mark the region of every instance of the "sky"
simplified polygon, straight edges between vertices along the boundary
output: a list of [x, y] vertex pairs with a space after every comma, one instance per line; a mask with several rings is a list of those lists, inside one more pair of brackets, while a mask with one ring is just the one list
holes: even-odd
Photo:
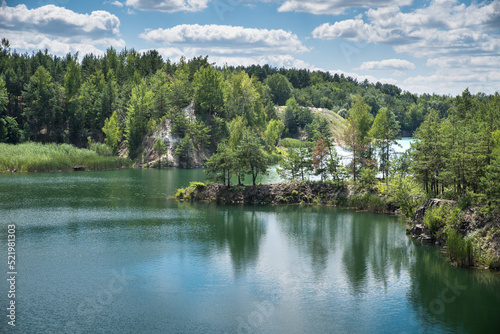
[[276, 67], [301, 68], [343, 73], [359, 80], [395, 84], [404, 90], [419, 94], [443, 94], [455, 96], [467, 88], [474, 93], [481, 92], [492, 94], [500, 90], [500, 0], [478, 1], [438, 0], [324, 0], [303, 1], [291, 0], [66, 0], [10, 1], [2, 0], [0, 11], [0, 37], [10, 40], [11, 49], [21, 53], [48, 49], [49, 53], [63, 56], [68, 53], [78, 53], [80, 57], [88, 53], [102, 55], [111, 46], [119, 50], [126, 48], [142, 52], [151, 49], [157, 49], [164, 58], [177, 62], [182, 57], [209, 56], [209, 61], [218, 65], [234, 65], [269, 64]]

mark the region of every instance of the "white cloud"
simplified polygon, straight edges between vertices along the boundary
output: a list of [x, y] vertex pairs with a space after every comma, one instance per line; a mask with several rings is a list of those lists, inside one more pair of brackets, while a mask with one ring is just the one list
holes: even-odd
[[[391, 45], [396, 53], [407, 54], [417, 58], [427, 58], [427, 67], [435, 73], [407, 78], [401, 85], [406, 89], [417, 92], [456, 93], [468, 87], [473, 91], [491, 92], [500, 86], [500, 77], [498, 69], [500, 65], [500, 0], [473, 2], [467, 5], [454, 0], [433, 0], [429, 5], [406, 12], [395, 6], [372, 9], [354, 19], [322, 24], [312, 31], [313, 38], [326, 40], [345, 39], [352, 41]], [[360, 69], [390, 69], [401, 70], [401, 68], [390, 68], [390, 64], [367, 62], [361, 65]]]
[[51, 53], [60, 54], [77, 51], [81, 54], [102, 52], [95, 45], [122, 47], [126, 45], [122, 39], [118, 39], [120, 22], [116, 16], [104, 11], [94, 11], [90, 14], [80, 14], [64, 8], [52, 5], [48, 5], [33, 9], [29, 9], [24, 5], [19, 5], [15, 7], [8, 7], [4, 1], [0, 9], [0, 35], [10, 40], [12, 49], [29, 50], [47, 48]]
[[181, 45], [187, 49], [191, 48], [193, 52], [206, 52], [218, 55], [246, 55], [251, 54], [255, 55], [270, 54], [278, 55], [287, 54], [294, 54], [310, 51], [301, 42], [296, 35], [288, 31], [247, 28], [235, 26], [219, 25], [200, 25], [196, 24], [192, 25], [183, 24], [167, 29], [148, 30], [141, 34], [140, 37], [152, 43], [167, 45]]
[[412, 54], [417, 57], [427, 57], [468, 52], [478, 52], [498, 53], [500, 49], [500, 41], [498, 33], [491, 33], [498, 30], [498, 24], [500, 20], [500, 0], [495, 0], [490, 3], [477, 4], [473, 3], [469, 6], [458, 4], [457, 0], [435, 0], [427, 7], [421, 8], [405, 14], [397, 7], [389, 7], [367, 10], [368, 24], [361, 17], [351, 20], [338, 21], [333, 24], [327, 23], [317, 27], [312, 34], [314, 38], [323, 39], [334, 39], [343, 38], [355, 41], [366, 41], [372, 43], [393, 45], [396, 52]]
[[363, 62], [360, 67], [360, 70], [402, 70], [415, 69], [415, 65], [407, 60], [399, 59], [388, 59], [380, 61], [371, 61]]
[[112, 1], [114, 2], [110, 2], [110, 4], [118, 7], [123, 7], [124, 5], [122, 2], [118, 1]]
[[492, 67], [496, 68], [500, 68], [500, 56], [475, 56], [461, 55], [463, 56], [448, 57], [444, 57], [432, 58], [428, 59], [426, 64], [430, 67], [443, 68], [467, 68], [469, 69], [474, 68], [478, 70], [482, 68], [487, 70]]
[[348, 72], [341, 70], [331, 70], [327, 72], [329, 72], [333, 75], [337, 73], [338, 74], [344, 74], [344, 76], [353, 78], [357, 80], [359, 82], [364, 82], [362, 81], [366, 80], [369, 82], [374, 83], [378, 82], [397, 85], [398, 84], [398, 80], [393, 78], [377, 78], [373, 76], [369, 75], [360, 75], [356, 73], [352, 72]]
[[478, 73], [467, 69], [457, 70], [441, 69], [430, 75], [421, 75], [408, 78], [402, 83], [403, 88], [416, 93], [433, 93], [455, 95], [459, 94], [467, 88], [473, 93], [481, 92], [489, 94], [495, 93], [500, 85], [500, 70], [494, 69]]
[[[316, 70], [316, 68], [310, 64], [299, 59], [297, 59], [290, 55], [270, 55], [250, 56], [238, 55], [234, 56], [230, 55], [209, 55], [209, 63], [213, 62], [217, 65], [221, 67], [225, 65], [234, 66], [267, 65], [278, 67], [293, 68], [307, 68], [312, 70]], [[164, 59], [170, 59], [171, 61], [178, 62], [182, 56], [188, 59], [201, 55], [197, 49], [181, 49], [173, 47], [166, 47], [156, 49]], [[141, 53], [148, 51], [148, 49], [138, 51]]]
[[90, 36], [103, 38], [118, 35], [120, 23], [118, 17], [105, 11], [94, 11], [90, 14], [79, 14], [65, 8], [52, 5], [48, 5], [34, 9], [29, 9], [24, 5], [19, 5], [15, 7], [2, 6], [0, 8], [0, 27], [7, 30], [26, 30], [66, 37], [71, 36]]
[[287, 0], [279, 7], [278, 11], [283, 12], [295, 11], [296, 12], [304, 12], [321, 15], [327, 14], [336, 15], [344, 13], [346, 9], [356, 7], [368, 8], [373, 7], [402, 6], [411, 5], [414, 0], [369, 0], [365, 1], [361, 0], [315, 0], [311, 1], [295, 0]]
[[[178, 48], [172, 47], [167, 47], [163, 48], [158, 48], [154, 49], [157, 50], [160, 55], [165, 59], [170, 59], [171, 61], [178, 62], [182, 56], [186, 56], [183, 51]], [[143, 49], [138, 52], [142, 54], [152, 49]]]
[[209, 55], [211, 61], [215, 62], [218, 66], [229, 65], [236, 66], [240, 65], [247, 66], [254, 64], [268, 64], [278, 67], [284, 67], [311, 68], [311, 65], [294, 57], [295, 54], [309, 52], [309, 49], [305, 47], [295, 34], [281, 29], [277, 30], [260, 29], [223, 25], [191, 25], [183, 24], [166, 29], [147, 30], [139, 36], [152, 44], [166, 45], [158, 50], [164, 58], [169, 58], [176, 61], [183, 55], [187, 58], [203, 55]]
[[195, 12], [200, 11], [207, 8], [207, 3], [211, 0], [127, 0], [126, 5], [142, 11], [155, 11], [171, 13], [183, 11], [191, 12]]

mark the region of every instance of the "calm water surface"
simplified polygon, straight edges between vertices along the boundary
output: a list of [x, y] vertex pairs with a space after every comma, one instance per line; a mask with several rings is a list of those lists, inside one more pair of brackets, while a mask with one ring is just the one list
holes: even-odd
[[[119, 170], [121, 171], [0, 175], [0, 230], [2, 279], [0, 285], [0, 333], [353, 333], [495, 333], [500, 312], [500, 276], [493, 272], [456, 269], [444, 260], [437, 247], [422, 246], [405, 236], [403, 221], [395, 216], [369, 214], [327, 207], [295, 206], [229, 206], [183, 203], [167, 199], [179, 187], [204, 178], [202, 170]], [[7, 224], [17, 224], [16, 326], [14, 330], [7, 325], [6, 240]]]

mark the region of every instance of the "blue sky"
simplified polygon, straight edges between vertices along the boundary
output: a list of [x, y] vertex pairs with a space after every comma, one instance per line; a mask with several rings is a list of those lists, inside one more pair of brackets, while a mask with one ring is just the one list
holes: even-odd
[[367, 79], [372, 82], [391, 83], [414, 93], [432, 93], [458, 95], [467, 87], [473, 92], [493, 93], [500, 90], [500, 0], [486, 1], [432, 0], [316, 0], [310, 1], [280, 0], [88, 0], [41, 0], [37, 1], [3, 1], [0, 10], [0, 37], [10, 39], [11, 48], [23, 53], [47, 48], [50, 53], [61, 55], [71, 52], [102, 54], [110, 46], [120, 49], [126, 47], [141, 51], [156, 49], [165, 57], [176, 61], [183, 55], [188, 58], [207, 54], [212, 63], [233, 65], [268, 64], [276, 66], [317, 69], [350, 75], [361, 81]]

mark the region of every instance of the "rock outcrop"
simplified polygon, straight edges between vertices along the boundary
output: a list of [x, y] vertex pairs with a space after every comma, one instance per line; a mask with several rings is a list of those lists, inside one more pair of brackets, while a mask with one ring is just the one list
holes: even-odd
[[425, 243], [430, 243], [443, 244], [444, 240], [436, 235], [436, 234], [431, 232], [428, 227], [424, 223], [424, 217], [426, 212], [431, 209], [445, 205], [452, 207], [456, 205], [455, 201], [439, 199], [427, 199], [422, 206], [419, 207], [416, 211], [414, 218], [408, 222], [407, 233], [410, 236]]
[[[472, 245], [475, 265], [491, 268], [500, 268], [500, 215], [494, 215], [486, 216], [478, 207], [470, 206], [460, 211], [458, 220], [454, 227], [465, 239], [470, 241]], [[436, 199], [427, 199], [423, 205], [417, 209], [416, 213], [413, 219], [408, 222], [407, 234], [425, 243], [432, 243], [440, 245], [446, 245], [446, 236], [445, 225], [440, 226], [432, 232], [424, 223], [424, 217], [427, 211], [437, 207], [448, 206], [451, 208], [455, 208], [457, 204], [455, 201]]]
[[337, 206], [353, 208], [366, 211], [375, 212], [395, 213], [399, 208], [392, 203], [387, 198], [376, 192], [369, 192], [357, 190], [354, 186], [339, 185], [331, 183], [307, 182], [288, 182], [283, 183], [249, 186], [233, 186], [229, 187], [221, 184], [212, 184], [194, 183], [189, 187], [185, 189], [180, 189], [176, 195], [176, 198], [182, 200], [232, 204], [270, 204], [274, 205], [285, 204], [317, 204]]
[[[181, 164], [175, 154], [175, 149], [182, 139], [172, 133], [173, 120], [166, 120], [160, 129], [150, 136], [146, 136], [143, 141], [143, 161], [140, 165], [140, 167], [153, 167], [158, 166], [160, 160], [163, 167], [178, 167], [187, 168], [185, 167], [198, 168], [204, 166], [204, 161], [209, 157], [207, 152], [201, 149], [195, 148], [190, 154], [189, 160], [190, 162], [189, 166]], [[196, 122], [196, 117], [194, 109], [194, 103], [192, 103], [182, 111], [189, 122]], [[166, 145], [166, 153], [159, 157], [158, 154], [152, 149], [156, 140], [163, 140]]]

